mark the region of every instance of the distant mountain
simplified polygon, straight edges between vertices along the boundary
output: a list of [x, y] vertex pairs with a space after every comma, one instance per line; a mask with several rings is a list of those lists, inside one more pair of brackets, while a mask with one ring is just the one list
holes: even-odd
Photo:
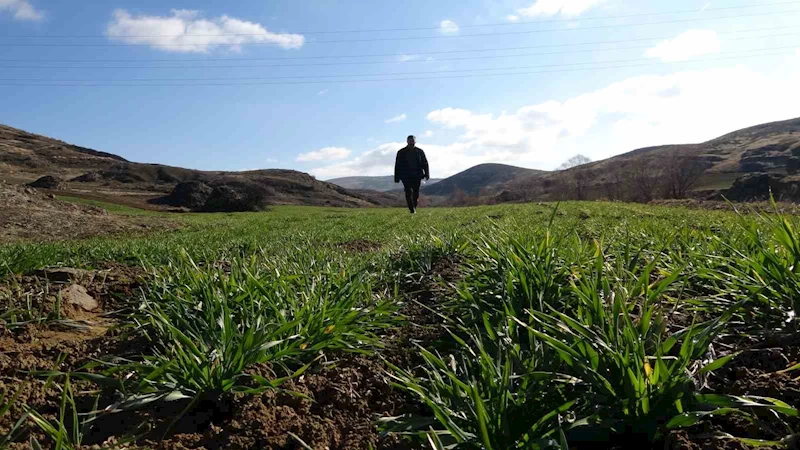
[[14, 184], [28, 183], [43, 176], [54, 176], [60, 188], [65, 190], [68, 195], [89, 197], [144, 206], [170, 192], [178, 183], [195, 182], [215, 186], [222, 184], [257, 187], [267, 197], [266, 204], [318, 205], [358, 207], [384, 205], [385, 196], [374, 196], [369, 192], [353, 192], [334, 184], [317, 180], [308, 174], [292, 170], [272, 169], [242, 172], [202, 171], [161, 165], [131, 162], [119, 156], [74, 145], [58, 140], [6, 126], [0, 124], [0, 180]]
[[501, 164], [480, 164], [443, 180], [432, 186], [424, 186], [423, 194], [433, 196], [448, 196], [459, 190], [470, 195], [493, 192], [501, 190], [507, 182], [522, 176], [534, 176], [546, 172]]
[[[347, 189], [364, 190], [371, 190], [385, 192], [399, 189], [399, 185], [394, 183], [393, 176], [354, 176], [352, 177], [344, 177], [327, 180], [327, 182], [332, 183]], [[428, 186], [441, 181], [441, 179], [432, 179], [426, 182]]]

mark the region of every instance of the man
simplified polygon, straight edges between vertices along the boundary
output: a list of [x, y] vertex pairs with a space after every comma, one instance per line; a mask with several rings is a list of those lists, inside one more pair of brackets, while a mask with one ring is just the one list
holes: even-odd
[[429, 166], [424, 151], [416, 147], [416, 137], [412, 135], [407, 137], [407, 146], [397, 152], [394, 178], [396, 183], [403, 182], [407, 204], [411, 214], [415, 214], [419, 195], [421, 180], [423, 179], [430, 180]]

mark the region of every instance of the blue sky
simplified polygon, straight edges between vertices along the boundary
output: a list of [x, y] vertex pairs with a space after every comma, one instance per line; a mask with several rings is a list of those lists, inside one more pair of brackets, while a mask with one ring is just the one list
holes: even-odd
[[647, 145], [703, 141], [745, 126], [800, 116], [800, 90], [797, 85], [800, 63], [800, 1], [708, 0], [637, 1], [625, 0], [409, 0], [396, 2], [312, 0], [241, 1], [237, 2], [128, 0], [67, 2], [47, 0], [0, 0], [0, 123], [120, 155], [131, 160], [210, 170], [241, 170], [277, 167], [304, 170], [324, 179], [340, 176], [390, 174], [395, 152], [409, 134], [416, 134], [432, 165], [433, 177], [448, 176], [478, 163], [497, 162], [550, 170], [578, 152], [597, 160]]

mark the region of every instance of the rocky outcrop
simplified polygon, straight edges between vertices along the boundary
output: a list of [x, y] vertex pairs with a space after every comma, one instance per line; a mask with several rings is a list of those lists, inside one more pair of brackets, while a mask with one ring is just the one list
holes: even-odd
[[258, 211], [265, 210], [269, 202], [270, 196], [270, 191], [267, 187], [256, 182], [241, 180], [237, 180], [224, 183], [214, 186], [213, 190], [202, 209], [210, 212], [235, 212]]
[[177, 184], [170, 194], [165, 198], [165, 203], [174, 206], [179, 206], [194, 209], [202, 209], [214, 189], [205, 183], [194, 181]]
[[185, 207], [197, 211], [220, 212], [231, 212], [258, 211], [266, 209], [270, 199], [275, 194], [273, 189], [260, 183], [241, 179], [243, 180], [222, 180], [211, 185], [196, 181], [179, 183], [168, 196], [164, 198], [163, 202], [173, 206]]
[[59, 178], [52, 176], [47, 175], [40, 178], [35, 181], [28, 184], [29, 187], [40, 189], [44, 189], [59, 190], [64, 189], [63, 182]]
[[777, 200], [794, 202], [800, 200], [800, 181], [780, 174], [770, 173], [756, 173], [745, 175], [736, 179], [731, 188], [723, 192], [723, 196], [728, 199], [734, 201], [761, 201], [770, 199], [770, 193]]

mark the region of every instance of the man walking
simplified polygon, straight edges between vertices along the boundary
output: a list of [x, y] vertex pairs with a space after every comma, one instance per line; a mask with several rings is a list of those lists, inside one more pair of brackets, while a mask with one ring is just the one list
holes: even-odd
[[412, 135], [407, 137], [407, 146], [397, 152], [394, 177], [396, 183], [402, 182], [404, 186], [406, 201], [411, 214], [415, 214], [418, 200], [421, 182], [423, 178], [429, 181], [430, 177], [429, 166], [424, 151], [416, 147], [416, 137]]

